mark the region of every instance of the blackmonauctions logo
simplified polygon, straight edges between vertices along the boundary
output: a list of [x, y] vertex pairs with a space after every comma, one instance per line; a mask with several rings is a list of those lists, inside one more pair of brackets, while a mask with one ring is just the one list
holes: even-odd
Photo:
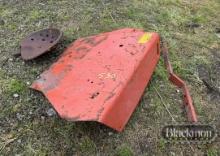
[[189, 143], [209, 143], [213, 141], [217, 135], [217, 133], [214, 127], [209, 125], [166, 125], [162, 130], [162, 135], [166, 141], [167, 140], [168, 142], [172, 142]]

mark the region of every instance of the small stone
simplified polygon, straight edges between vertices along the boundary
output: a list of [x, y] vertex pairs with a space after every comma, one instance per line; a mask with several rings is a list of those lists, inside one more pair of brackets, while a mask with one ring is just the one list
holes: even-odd
[[108, 133], [109, 137], [110, 136], [114, 134], [111, 132]]
[[27, 85], [31, 85], [30, 84], [29, 80], [28, 82], [26, 82]]
[[220, 37], [220, 33], [216, 33], [216, 35], [219, 39]]
[[20, 143], [21, 143], [21, 139], [18, 139], [17, 142]]
[[45, 116], [41, 116], [41, 120], [45, 120]]
[[9, 58], [8, 60], [11, 61], [13, 61], [13, 58]]
[[48, 112], [46, 112], [49, 117], [56, 115], [56, 113], [54, 109], [52, 108], [51, 108], [46, 111]]
[[171, 153], [170, 151], [171, 156], [175, 156], [175, 153], [171, 151]]
[[18, 97], [20, 96], [16, 93], [12, 95], [14, 96], [13, 97], [17, 98]]
[[16, 116], [19, 121], [21, 121], [23, 119], [23, 115], [22, 115], [19, 113], [17, 113]]
[[179, 93], [181, 91], [177, 89], [176, 92]]

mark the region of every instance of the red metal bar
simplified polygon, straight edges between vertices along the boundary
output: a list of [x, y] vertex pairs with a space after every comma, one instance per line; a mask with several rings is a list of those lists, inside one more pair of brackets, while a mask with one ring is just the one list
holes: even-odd
[[162, 49], [162, 53], [164, 58], [164, 62], [168, 71], [169, 75], [169, 79], [172, 83], [180, 88], [182, 88], [184, 97], [183, 96], [184, 105], [185, 105], [188, 118], [189, 121], [194, 122], [198, 122], [197, 117], [194, 106], [193, 105], [192, 99], [190, 95], [189, 90], [186, 85], [184, 81], [175, 74], [174, 75], [173, 70], [170, 62], [169, 61], [168, 55], [168, 51], [167, 47], [165, 43], [163, 43]]

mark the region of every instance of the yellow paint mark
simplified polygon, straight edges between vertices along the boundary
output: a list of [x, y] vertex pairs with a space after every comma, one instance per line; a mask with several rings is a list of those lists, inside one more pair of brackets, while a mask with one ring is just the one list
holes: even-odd
[[148, 42], [151, 38], [152, 34], [150, 33], [144, 33], [139, 40], [138, 43], [144, 43]]

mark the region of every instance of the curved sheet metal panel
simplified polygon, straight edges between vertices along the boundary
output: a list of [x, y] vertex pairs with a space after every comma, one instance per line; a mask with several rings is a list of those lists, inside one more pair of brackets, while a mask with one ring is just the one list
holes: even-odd
[[148, 33], [138, 29], [127, 28], [79, 39], [78, 39], [67, 48], [57, 62], [54, 63], [49, 69], [42, 73], [39, 79], [32, 84], [32, 88], [41, 91], [48, 99], [60, 116], [65, 119], [73, 121], [96, 121], [104, 124], [118, 131], [122, 131], [123, 129], [137, 105], [149, 81], [160, 56], [159, 43], [159, 35], [156, 33]]

